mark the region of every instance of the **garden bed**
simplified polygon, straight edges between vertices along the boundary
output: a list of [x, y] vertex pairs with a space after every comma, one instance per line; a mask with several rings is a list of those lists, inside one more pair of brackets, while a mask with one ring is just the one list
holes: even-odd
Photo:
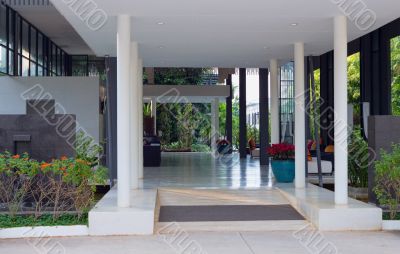
[[64, 214], [57, 218], [58, 219], [53, 219], [53, 215], [43, 215], [38, 218], [28, 215], [19, 215], [15, 216], [5, 215], [0, 215], [0, 229], [8, 228], [25, 227], [49, 226], [60, 226], [83, 225], [88, 225], [88, 215], [84, 214], [80, 217], [76, 215]]
[[390, 219], [390, 215], [387, 213], [383, 213], [383, 221], [382, 228], [383, 230], [392, 231], [397, 230], [395, 231], [400, 231], [400, 213], [397, 213], [396, 217], [392, 219]]

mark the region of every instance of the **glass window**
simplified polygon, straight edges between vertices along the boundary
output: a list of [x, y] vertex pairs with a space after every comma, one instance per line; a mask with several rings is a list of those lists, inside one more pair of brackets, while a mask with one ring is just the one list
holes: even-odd
[[36, 39], [37, 32], [35, 28], [31, 27], [31, 34], [30, 32], [31, 40], [30, 57], [32, 61], [37, 61], [37, 46]]
[[361, 122], [361, 109], [360, 105], [361, 99], [361, 93], [360, 86], [361, 88], [360, 77], [360, 54], [359, 52], [347, 57], [348, 65], [348, 103], [353, 105], [353, 120], [354, 126], [360, 126]]
[[45, 70], [46, 68], [47, 70], [48, 66], [50, 60], [48, 52], [48, 40], [45, 38], [43, 38], [43, 66]]
[[56, 45], [48, 38], [27, 21], [26, 21], [15, 11], [4, 4], [0, 1], [0, 73], [21, 76], [38, 76], [36, 75], [51, 76], [64, 75], [66, 70], [65, 61], [68, 56], [63, 50]]
[[37, 67], [38, 72], [38, 76], [43, 76], [44, 72], [43, 74], [43, 67], [39, 65]]
[[22, 58], [22, 71], [21, 76], [29, 76], [29, 60], [23, 57]]
[[29, 26], [26, 21], [22, 21], [22, 55], [28, 58], [29, 58]]
[[9, 75], [14, 75], [14, 51], [9, 50]]
[[15, 16], [12, 10], [9, 9], [9, 48], [14, 49], [14, 37], [15, 25], [14, 18]]
[[391, 75], [392, 77], [391, 92], [392, 114], [396, 116], [400, 116], [400, 36], [396, 37], [391, 39]]
[[72, 75], [75, 76], [86, 76], [88, 72], [88, 57], [86, 56], [73, 56], [71, 57], [72, 71]]
[[17, 70], [15, 70], [17, 76], [21, 76], [21, 57], [20, 55], [16, 55], [18, 56], [14, 59], [18, 62], [16, 62]]
[[7, 22], [7, 15], [6, 17], [7, 10], [6, 6], [0, 3], [0, 44], [6, 46], [7, 44], [7, 28], [6, 30]]
[[0, 47], [0, 72], [7, 73], [7, 49], [5, 47], [1, 46]]
[[56, 66], [57, 60], [56, 51], [56, 47], [52, 42], [51, 45], [51, 55], [52, 61], [51, 70], [54, 74], [56, 71]]
[[58, 47], [57, 50], [57, 75], [61, 75], [61, 51]]
[[15, 39], [17, 51], [20, 55], [21, 53], [21, 43], [20, 38], [21, 24], [21, 20], [20, 16], [16, 14], [16, 18], [15, 33]]
[[37, 66], [36, 63], [35, 63], [31, 61], [30, 64], [30, 76], [36, 76], [36, 70]]
[[62, 52], [61, 68], [61, 74], [64, 75], [65, 75], [66, 70], [65, 69], [65, 54], [66, 53]]
[[41, 33], [38, 33], [38, 62], [41, 66], [43, 63], [43, 37]]

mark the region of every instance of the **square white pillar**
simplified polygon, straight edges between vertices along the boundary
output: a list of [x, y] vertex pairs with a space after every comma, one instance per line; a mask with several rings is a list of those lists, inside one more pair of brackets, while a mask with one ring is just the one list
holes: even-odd
[[133, 96], [130, 96], [130, 45], [131, 23], [131, 19], [129, 15], [119, 15], [117, 21], [117, 147], [118, 151], [117, 155], [118, 165], [117, 171], [118, 175], [117, 180], [118, 187], [117, 194], [117, 202], [119, 207], [130, 207], [130, 99]]
[[139, 179], [143, 179], [144, 170], [143, 147], [143, 132], [144, 134], [143, 127], [143, 63], [142, 59], [139, 59], [138, 64], [138, 77], [137, 75], [138, 81], [138, 102], [139, 106], [138, 119], [138, 130], [139, 134], [138, 153], [138, 177]]
[[271, 96], [270, 94], [271, 102], [271, 144], [275, 144], [280, 143], [279, 122], [279, 90], [278, 83], [279, 85], [278, 78], [278, 64], [277, 60], [273, 59], [271, 60], [270, 61], [270, 88]]
[[304, 51], [304, 43], [299, 42], [294, 45], [295, 83], [295, 184], [296, 188], [304, 188], [306, 183], [305, 178], [305, 149], [306, 145], [305, 138], [305, 115], [304, 111], [305, 97], [304, 84], [305, 80]]
[[334, 122], [334, 138], [335, 170], [335, 203], [341, 205], [348, 204], [348, 146], [347, 142], [348, 134], [348, 123], [347, 100], [347, 22], [347, 18], [344, 16], [339, 16], [334, 18], [334, 109], [335, 113]]
[[130, 144], [131, 149], [130, 156], [130, 173], [131, 189], [138, 189], [139, 185], [139, 173], [138, 169], [139, 151], [139, 131], [138, 127], [139, 117], [139, 112], [142, 112], [142, 108], [140, 108], [139, 103], [140, 103], [139, 98], [138, 72], [139, 61], [138, 54], [138, 46], [137, 42], [131, 42], [131, 64], [130, 68], [131, 72], [130, 82], [130, 90], [129, 94], [131, 98], [130, 105], [130, 118], [131, 116], [130, 125], [130, 133], [131, 131]]

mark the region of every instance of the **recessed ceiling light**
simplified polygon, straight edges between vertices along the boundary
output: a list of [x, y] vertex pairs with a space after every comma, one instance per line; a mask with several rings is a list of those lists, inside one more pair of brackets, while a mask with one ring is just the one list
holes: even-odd
[[157, 25], [164, 25], [166, 23], [162, 22], [158, 22]]
[[157, 47], [160, 49], [163, 49], [165, 47], [161, 45], [162, 46]]
[[291, 23], [291, 26], [298, 26], [298, 23]]

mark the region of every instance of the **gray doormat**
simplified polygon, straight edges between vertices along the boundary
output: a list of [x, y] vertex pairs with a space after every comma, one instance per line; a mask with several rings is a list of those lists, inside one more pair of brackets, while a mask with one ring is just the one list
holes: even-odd
[[160, 211], [159, 222], [193, 222], [216, 221], [254, 221], [277, 220], [305, 220], [303, 216], [296, 211], [292, 206], [288, 205], [221, 205], [219, 206], [161, 206]]

